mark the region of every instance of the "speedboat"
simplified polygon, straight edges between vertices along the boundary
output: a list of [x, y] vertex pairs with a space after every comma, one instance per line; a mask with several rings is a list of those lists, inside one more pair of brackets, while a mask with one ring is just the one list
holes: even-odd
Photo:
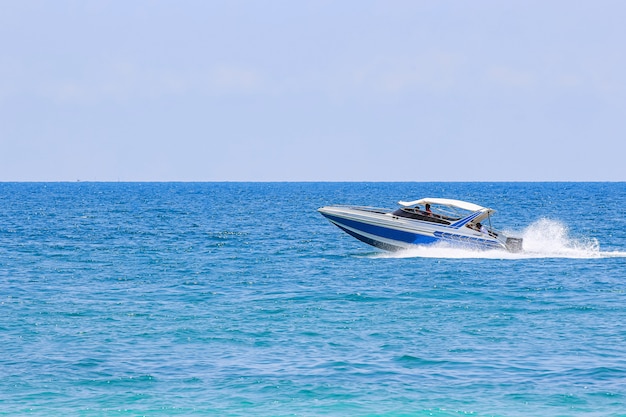
[[441, 198], [424, 198], [413, 201], [399, 201], [400, 208], [392, 210], [371, 207], [336, 205], [322, 207], [317, 210], [332, 223], [348, 234], [363, 242], [378, 248], [391, 251], [406, 249], [419, 245], [427, 245], [440, 242], [460, 246], [485, 249], [503, 249], [513, 252], [521, 252], [523, 239], [506, 235], [491, 226], [491, 215], [496, 211], [472, 203], [458, 200]]

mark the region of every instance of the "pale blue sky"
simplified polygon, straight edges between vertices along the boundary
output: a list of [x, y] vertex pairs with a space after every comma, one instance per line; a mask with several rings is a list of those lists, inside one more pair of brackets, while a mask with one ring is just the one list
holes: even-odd
[[626, 181], [626, 1], [435, 1], [431, 0], [339, 1], [188, 1], [140, 0], [120, 1], [58, 0], [0, 0], [0, 181], [390, 181]]

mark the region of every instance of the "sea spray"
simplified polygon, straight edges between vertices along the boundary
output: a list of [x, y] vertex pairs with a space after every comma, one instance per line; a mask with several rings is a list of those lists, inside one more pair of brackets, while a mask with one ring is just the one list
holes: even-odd
[[575, 238], [570, 236], [569, 229], [565, 224], [557, 220], [543, 218], [531, 224], [523, 233], [524, 243], [524, 254], [545, 257], [584, 258], [589, 258], [602, 257], [599, 244], [597, 239], [593, 237]]
[[597, 237], [581, 237], [575, 238], [570, 236], [569, 229], [563, 222], [557, 220], [542, 218], [533, 223], [521, 232], [505, 231], [507, 235], [523, 237], [523, 252], [513, 253], [498, 249], [487, 249], [460, 247], [443, 242], [435, 245], [419, 246], [397, 252], [375, 254], [374, 257], [393, 258], [409, 258], [413, 257], [459, 259], [471, 259], [475, 258], [488, 259], [521, 259], [544, 258], [577, 258], [584, 259], [610, 257], [626, 257], [626, 252], [602, 252]]

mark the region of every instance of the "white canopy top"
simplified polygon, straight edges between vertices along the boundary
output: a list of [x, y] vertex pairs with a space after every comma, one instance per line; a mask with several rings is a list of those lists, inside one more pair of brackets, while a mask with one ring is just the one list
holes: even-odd
[[441, 198], [424, 198], [422, 199], [408, 202], [402, 201], [397, 202], [403, 206], [407, 207], [417, 205], [431, 204], [448, 206], [455, 207], [465, 210], [473, 211], [490, 210], [490, 209], [468, 202], [458, 200]]

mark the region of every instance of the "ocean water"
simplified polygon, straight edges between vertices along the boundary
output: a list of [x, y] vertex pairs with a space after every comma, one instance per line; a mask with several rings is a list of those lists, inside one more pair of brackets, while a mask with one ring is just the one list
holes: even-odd
[[[0, 415], [155, 416], [579, 416], [626, 416], [626, 183], [0, 183]], [[340, 231], [315, 211], [325, 204], [354, 204], [395, 208], [397, 200], [444, 196], [471, 201], [498, 210], [493, 225], [525, 238], [525, 252], [473, 251], [444, 247], [421, 247], [400, 253], [385, 253], [365, 245]]]

